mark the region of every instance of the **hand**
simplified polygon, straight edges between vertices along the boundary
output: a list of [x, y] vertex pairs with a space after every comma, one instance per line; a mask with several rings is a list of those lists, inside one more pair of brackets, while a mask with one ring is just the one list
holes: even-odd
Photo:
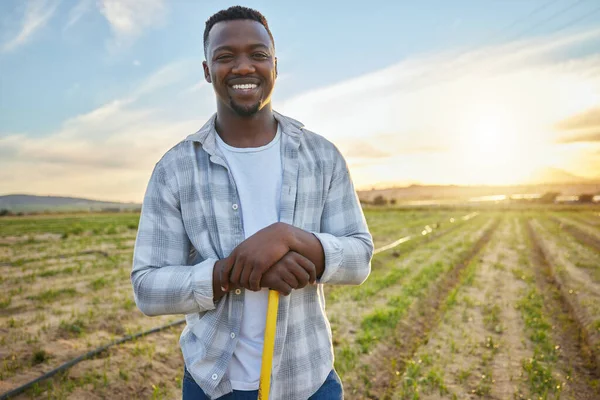
[[290, 251], [281, 259], [263, 274], [260, 286], [275, 290], [286, 296], [290, 294], [293, 289], [300, 289], [311, 283], [316, 282], [316, 270], [315, 266], [310, 260], [298, 253]]
[[226, 292], [231, 287], [241, 287], [256, 291], [260, 290], [260, 286], [262, 275], [273, 265], [287, 254], [290, 249], [289, 242], [289, 234], [288, 225], [281, 223], [275, 223], [257, 232], [236, 247], [230, 255], [225, 260], [224, 264], [220, 270], [220, 281], [223, 288]]

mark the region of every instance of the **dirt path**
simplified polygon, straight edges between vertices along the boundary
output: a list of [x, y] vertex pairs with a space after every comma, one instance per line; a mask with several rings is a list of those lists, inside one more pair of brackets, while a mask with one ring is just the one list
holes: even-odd
[[[403, 276], [393, 285], [379, 290], [372, 296], [354, 295], [350, 293], [345, 296], [338, 296], [333, 303], [327, 305], [327, 313], [331, 321], [336, 343], [344, 343], [348, 345], [352, 345], [356, 336], [356, 330], [364, 316], [376, 308], [385, 305], [389, 299], [398, 293], [398, 288], [405, 282], [415, 275], [426, 265], [442, 261], [450, 256], [460, 243], [467, 241], [473, 241], [482, 235], [486, 225], [473, 224], [455, 232], [444, 240], [439, 242], [424, 244], [399, 258], [389, 255], [382, 255], [377, 257], [385, 257], [386, 269], [389, 273], [396, 271]], [[433, 245], [434, 250], [428, 245]]]
[[569, 290], [559, 276], [550, 258], [534, 228], [535, 224], [529, 221], [527, 225], [527, 238], [530, 245], [530, 255], [532, 262], [535, 282], [542, 298], [545, 312], [552, 324], [552, 336], [561, 350], [557, 354], [561, 364], [571, 371], [569, 384], [566, 385], [570, 394], [577, 400], [590, 400], [600, 398], [600, 391], [597, 383], [600, 376], [598, 369], [598, 361], [587, 339], [585, 323], [582, 319], [579, 306], [570, 296]]
[[529, 397], [529, 391], [521, 373], [521, 362], [533, 354], [532, 346], [524, 338], [524, 325], [516, 306], [526, 284], [511, 271], [518, 265], [518, 253], [506, 245], [508, 240], [513, 240], [514, 224], [505, 221], [499, 227], [490, 243], [468, 267], [461, 287], [447, 301], [445, 315], [427, 343], [422, 346], [408, 363], [397, 389], [390, 397], [396, 399], [410, 399], [418, 393], [422, 399], [455, 398], [463, 399], [480, 398], [508, 399], [520, 396]]
[[455, 263], [442, 277], [431, 284], [424, 295], [411, 305], [405, 317], [396, 323], [396, 329], [394, 335], [381, 343], [369, 354], [361, 360], [360, 365], [348, 378], [345, 383], [353, 398], [362, 399], [362, 398], [379, 399], [389, 398], [394, 388], [401, 383], [400, 376], [406, 368], [410, 367], [408, 363], [416, 350], [421, 344], [437, 321], [446, 298], [459, 280], [462, 272], [488, 241], [496, 225], [489, 226], [484, 233], [462, 253]]
[[576, 239], [600, 252], [600, 231], [594, 226], [588, 224], [576, 218], [558, 217], [552, 219], [561, 225], [559, 227], [575, 237]]
[[530, 223], [533, 240], [541, 255], [541, 265], [545, 266], [569, 309], [583, 334], [585, 342], [593, 356], [597, 367], [600, 373], [600, 283], [594, 280], [588, 269], [579, 268], [571, 262], [568, 256], [568, 250], [560, 240], [542, 227], [539, 221], [535, 220]]
[[545, 305], [551, 293], [546, 285], [537, 290], [540, 267], [537, 260], [533, 271], [524, 242], [525, 237], [520, 225], [514, 219], [503, 223], [491, 242], [480, 255], [465, 271], [462, 286], [446, 300], [446, 309], [443, 319], [403, 368], [399, 367], [396, 389], [392, 392], [367, 393], [363, 398], [422, 399], [467, 399], [474, 398], [505, 399], [535, 398], [562, 399], [595, 399], [598, 393], [591, 383], [594, 377], [576, 345], [577, 337], [569, 330], [557, 332], [547, 321], [569, 321], [569, 313], [557, 311], [556, 304]]

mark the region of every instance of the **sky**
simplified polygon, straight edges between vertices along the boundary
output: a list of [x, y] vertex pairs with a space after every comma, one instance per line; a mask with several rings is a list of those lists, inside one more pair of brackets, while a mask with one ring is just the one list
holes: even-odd
[[273, 108], [304, 123], [306, 127], [333, 142], [346, 158], [357, 189], [414, 184], [502, 185], [523, 182], [550, 168], [584, 178], [600, 178], [600, 3], [596, 0], [544, 0], [304, 1], [300, 2], [262, 1], [233, 2], [174, 0], [1, 0], [0, 5], [0, 195], [18, 193], [73, 196], [103, 200], [141, 202], [153, 166], [168, 149], [199, 128], [217, 110], [211, 85], [204, 81], [202, 41], [205, 20], [216, 11], [237, 4], [256, 8], [266, 16], [275, 39], [279, 75], [273, 97]]

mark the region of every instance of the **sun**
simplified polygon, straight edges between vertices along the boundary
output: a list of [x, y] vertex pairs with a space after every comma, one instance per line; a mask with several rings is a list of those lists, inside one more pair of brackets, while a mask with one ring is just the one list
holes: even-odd
[[458, 133], [457, 154], [457, 161], [463, 164], [466, 169], [467, 181], [474, 184], [484, 184], [499, 185], [512, 184], [520, 181], [527, 177], [535, 167], [534, 157], [528, 157], [527, 140], [524, 126], [511, 112], [499, 107], [478, 107], [470, 111]]

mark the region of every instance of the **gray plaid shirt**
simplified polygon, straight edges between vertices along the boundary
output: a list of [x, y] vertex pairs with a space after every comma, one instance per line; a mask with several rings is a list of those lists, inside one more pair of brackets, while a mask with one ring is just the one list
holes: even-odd
[[[131, 278], [138, 307], [145, 315], [186, 314], [187, 324], [181, 335], [180, 342], [186, 366], [197, 383], [210, 398], [217, 398], [233, 390], [226, 371], [234, 350], [242, 319], [244, 290], [237, 290], [227, 294], [217, 302], [213, 302], [212, 277], [214, 263], [230, 254], [244, 239], [240, 203], [236, 187], [225, 160], [216, 144], [215, 115], [196, 133], [191, 135], [168, 151], [156, 165], [149, 182], [144, 200], [135, 247]], [[301, 123], [285, 116], [274, 113], [282, 131], [282, 157], [283, 175], [280, 205], [280, 221], [314, 233], [321, 243], [325, 254], [325, 270], [319, 282], [281, 297], [278, 311], [271, 393], [272, 399], [302, 400], [308, 398], [317, 391], [333, 367], [333, 352], [331, 330], [326, 316], [323, 284], [360, 284], [369, 276], [373, 244], [344, 159], [335, 146], [322, 137], [305, 129]]]

